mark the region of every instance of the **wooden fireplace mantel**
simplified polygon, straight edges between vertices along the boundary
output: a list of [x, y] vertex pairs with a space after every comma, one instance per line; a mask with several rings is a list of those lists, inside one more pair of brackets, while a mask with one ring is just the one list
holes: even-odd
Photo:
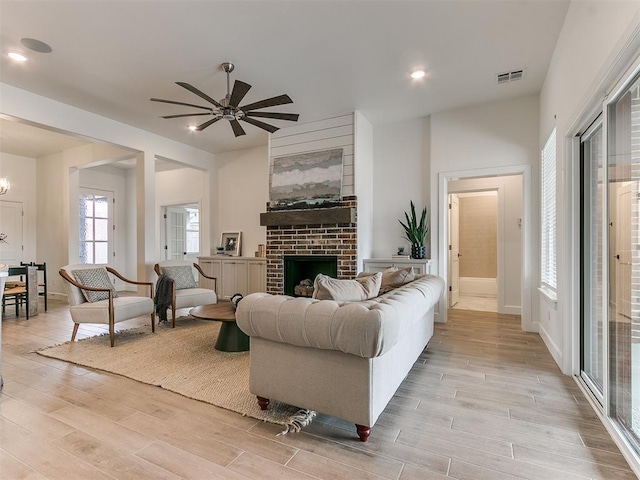
[[330, 208], [307, 210], [291, 210], [266, 212], [260, 214], [260, 226], [266, 226], [299, 225], [324, 224], [336, 224], [355, 223], [356, 219], [356, 209], [353, 207], [339, 207], [337, 208]]

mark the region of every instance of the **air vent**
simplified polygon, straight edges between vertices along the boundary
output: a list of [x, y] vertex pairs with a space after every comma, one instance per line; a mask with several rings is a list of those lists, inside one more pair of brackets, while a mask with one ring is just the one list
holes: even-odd
[[521, 80], [523, 77], [523, 69], [509, 72], [500, 73], [496, 75], [497, 81], [498, 84], [502, 84], [507, 83], [514, 81]]

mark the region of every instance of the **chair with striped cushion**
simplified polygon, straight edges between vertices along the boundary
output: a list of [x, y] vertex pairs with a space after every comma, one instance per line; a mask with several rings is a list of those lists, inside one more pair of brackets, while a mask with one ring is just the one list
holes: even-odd
[[[114, 327], [117, 323], [145, 315], [150, 315], [152, 333], [155, 332], [155, 320], [153, 296], [153, 283], [127, 279], [111, 267], [88, 264], [72, 264], [62, 267], [59, 271], [60, 276], [65, 280], [64, 284], [67, 294], [71, 315], [74, 325], [71, 340], [75, 340], [79, 325], [83, 323], [104, 324], [109, 325], [110, 344], [114, 347], [115, 331]], [[110, 274], [129, 284], [146, 286], [149, 290], [148, 296], [128, 295], [119, 295], [114, 286]]]
[[[185, 261], [175, 260], [166, 260], [155, 264], [154, 270], [158, 276], [165, 275], [173, 280], [171, 299], [172, 325], [175, 328], [176, 310], [179, 309], [217, 303], [217, 296], [215, 291], [217, 279], [204, 273], [198, 264]], [[199, 287], [194, 277], [193, 267], [199, 275], [214, 281], [214, 290]]]

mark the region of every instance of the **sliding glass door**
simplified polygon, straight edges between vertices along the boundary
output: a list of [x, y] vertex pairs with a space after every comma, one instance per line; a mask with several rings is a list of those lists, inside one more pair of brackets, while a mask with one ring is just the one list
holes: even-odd
[[604, 366], [604, 347], [603, 274], [604, 270], [603, 259], [603, 210], [604, 176], [603, 153], [603, 132], [601, 115], [589, 127], [580, 138], [581, 208], [581, 266], [581, 376], [599, 402], [603, 406]]
[[630, 439], [636, 443], [640, 438], [640, 190], [640, 78], [636, 78], [608, 107], [607, 130], [608, 198], [610, 260], [608, 272], [609, 312], [608, 316], [609, 330], [609, 416], [619, 423]]

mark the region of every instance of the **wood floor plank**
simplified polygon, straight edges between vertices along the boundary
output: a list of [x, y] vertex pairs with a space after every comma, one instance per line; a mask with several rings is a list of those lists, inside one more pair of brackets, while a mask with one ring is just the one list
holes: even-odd
[[[318, 477], [312, 476], [307, 474], [265, 459], [248, 453], [244, 453], [231, 462], [227, 469], [233, 472], [243, 475], [244, 477], [256, 480], [261, 480], [265, 478], [283, 480], [307, 480], [318, 479]], [[226, 476], [221, 478], [227, 478]]]
[[0, 447], [0, 472], [4, 478], [14, 480], [46, 480], [45, 476], [37, 472], [27, 465], [18, 460]]
[[229, 480], [246, 480], [247, 477], [194, 454], [161, 441], [157, 441], [137, 452], [136, 456], [167, 471], [169, 471], [178, 476], [185, 479], [196, 479], [223, 478]]
[[50, 413], [51, 416], [67, 424], [72, 426], [77, 430], [81, 431], [95, 437], [108, 445], [121, 450], [136, 451], [152, 443], [154, 439], [122, 425], [112, 420], [96, 415], [91, 412], [79, 407], [71, 405]]
[[39, 411], [15, 399], [5, 399], [0, 404], [0, 415], [10, 421], [36, 435], [44, 439], [51, 440], [61, 437], [74, 431], [73, 427]]
[[225, 467], [244, 451], [221, 442], [216, 438], [208, 436], [201, 436], [193, 434], [190, 429], [182, 426], [170, 425], [159, 419], [141, 412], [139, 412], [122, 420], [122, 424], [147, 436], [163, 441], [168, 444], [204, 458]]
[[105, 474], [91, 465], [83, 461], [47, 441], [32, 435], [27, 438], [20, 438], [3, 444], [4, 449], [32, 469], [50, 479], [71, 480], [113, 480], [114, 477]]
[[114, 448], [85, 433], [75, 431], [51, 443], [57, 446], [106, 474], [120, 480], [134, 479], [139, 480], [180, 480], [181, 477], [154, 464], [150, 464], [142, 459]]

